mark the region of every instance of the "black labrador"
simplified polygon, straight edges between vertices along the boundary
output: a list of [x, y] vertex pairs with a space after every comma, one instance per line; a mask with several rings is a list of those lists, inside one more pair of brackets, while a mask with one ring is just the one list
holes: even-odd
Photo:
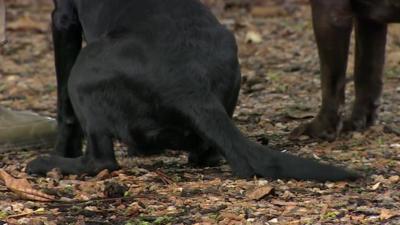
[[[310, 122], [299, 127], [293, 131], [291, 137], [296, 138], [303, 134], [323, 139], [334, 140], [341, 131], [363, 130], [373, 125], [377, 117], [383, 85], [382, 77], [384, 64], [387, 29], [387, 23], [400, 22], [400, 0], [394, 0], [322, 0], [311, 0], [314, 29], [320, 57], [322, 89], [322, 104], [318, 115]], [[355, 100], [352, 112], [349, 118], [342, 122], [342, 111], [345, 101], [345, 87], [346, 81], [345, 77], [348, 58], [349, 45], [353, 24], [355, 24], [355, 34], [356, 40], [354, 77], [355, 87]]]
[[[357, 174], [343, 169], [283, 153], [249, 141], [235, 126], [231, 118], [237, 101], [241, 78], [234, 36], [218, 22], [208, 9], [197, 0], [55, 0], [55, 9], [52, 16], [59, 98], [58, 104], [60, 129], [56, 153], [51, 156], [39, 157], [28, 164], [27, 171], [31, 173], [44, 174], [54, 168], [59, 168], [64, 174], [95, 174], [104, 169], [114, 170], [118, 168], [113, 148], [113, 140], [118, 139], [142, 151], [162, 149], [183, 149], [190, 152], [190, 162], [200, 165], [213, 164], [221, 155], [226, 158], [235, 175], [245, 178], [256, 176], [278, 178], [312, 179], [319, 181], [353, 179], [358, 178]], [[87, 141], [86, 152], [82, 153], [82, 139], [84, 135]], [[88, 45], [82, 48], [82, 33]]]

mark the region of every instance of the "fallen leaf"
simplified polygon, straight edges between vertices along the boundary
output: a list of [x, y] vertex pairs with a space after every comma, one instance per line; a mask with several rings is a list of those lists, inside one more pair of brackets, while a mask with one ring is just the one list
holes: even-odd
[[376, 190], [380, 187], [381, 183], [382, 182], [377, 182], [379, 183], [374, 184], [371, 189], [374, 190]]
[[247, 192], [247, 197], [250, 199], [255, 200], [259, 200], [263, 198], [272, 193], [273, 193], [274, 188], [269, 186], [264, 186], [256, 188], [255, 189], [248, 193]]
[[366, 215], [360, 214], [358, 215], [350, 215], [350, 219], [353, 221], [357, 221], [358, 222], [364, 220], [365, 216]]
[[400, 216], [400, 213], [397, 213], [387, 209], [382, 209], [380, 213], [380, 216], [379, 216], [381, 220], [385, 220], [390, 219], [396, 216]]
[[400, 176], [396, 175], [392, 176], [391, 176], [388, 178], [391, 183], [396, 183], [400, 180]]
[[272, 204], [280, 206], [288, 206], [293, 205], [291, 206], [295, 206], [298, 204], [295, 202], [288, 202], [274, 199], [271, 201], [271, 205]]
[[17, 20], [9, 23], [6, 27], [10, 30], [31, 30], [41, 32], [45, 32], [47, 29], [48, 25], [43, 23], [41, 23], [38, 21], [33, 21], [30, 17], [26, 16], [23, 16]]
[[[313, 157], [318, 160], [321, 160], [321, 158], [317, 155], [313, 153]], [[302, 136], [304, 136], [303, 134]], [[333, 187], [333, 186], [332, 185], [332, 187]]]
[[290, 119], [309, 119], [314, 117], [315, 115], [315, 113], [313, 112], [298, 110], [294, 110], [290, 109], [288, 111], [287, 109], [286, 116]]
[[20, 197], [24, 199], [31, 200], [40, 201], [44, 201], [46, 202], [55, 200], [54, 196], [49, 195], [34, 189], [32, 187], [28, 181], [27, 179], [18, 179], [14, 178], [5, 171], [1, 169], [0, 170], [0, 177], [4, 182], [7, 188], [18, 195]]
[[353, 138], [357, 140], [361, 140], [361, 139], [365, 138], [365, 135], [361, 134], [363, 133], [358, 132], [354, 132], [352, 136]]
[[348, 186], [348, 182], [342, 181], [341, 182], [337, 182], [335, 185], [337, 188], [342, 189]]
[[[223, 222], [225, 219], [227, 225], [228, 224], [241, 224], [243, 223], [238, 223], [243, 220], [243, 216], [237, 214], [231, 213], [228, 212], [228, 213], [225, 212], [220, 214], [221, 218], [224, 218]], [[223, 224], [222, 220], [221, 223]]]
[[270, 223], [278, 223], [278, 219], [276, 218], [274, 218], [268, 221]]
[[329, 188], [333, 188], [335, 185], [336, 184], [331, 182], [327, 182], [326, 181], [325, 186]]
[[277, 6], [254, 6], [251, 11], [251, 15], [255, 17], [275, 17], [284, 16], [288, 13], [281, 7]]
[[246, 43], [253, 43], [257, 44], [262, 42], [263, 40], [263, 39], [260, 33], [256, 31], [250, 31], [248, 32], [247, 33], [245, 39]]
[[109, 169], [105, 169], [103, 170], [97, 174], [95, 178], [94, 177], [93, 181], [99, 181], [107, 179], [111, 177], [111, 175], [109, 171], [107, 170]]

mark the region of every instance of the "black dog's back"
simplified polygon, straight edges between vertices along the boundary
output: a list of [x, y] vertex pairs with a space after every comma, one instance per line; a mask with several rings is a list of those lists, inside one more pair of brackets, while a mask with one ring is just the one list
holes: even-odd
[[[201, 76], [213, 76], [211, 90], [220, 97], [229, 114], [233, 113], [237, 96], [228, 90], [233, 87], [233, 92], [237, 92], [240, 84], [240, 77], [237, 59], [237, 52], [235, 40], [232, 34], [222, 26], [205, 6], [196, 0], [171, 0], [167, 1], [155, 0], [139, 1], [113, 0], [112, 4], [107, 0], [98, 0], [94, 7], [91, 0], [82, 0], [76, 1], [68, 0], [75, 4], [76, 12], [82, 26], [83, 34], [89, 44], [100, 40], [115, 43], [120, 46], [109, 49], [122, 57], [109, 58], [108, 61], [114, 60], [116, 67], [120, 68], [122, 63], [128, 72], [133, 63], [140, 63], [144, 70], [146, 63], [158, 66], [149, 68], [147, 72], [152, 75], [142, 78], [157, 79], [152, 85], [171, 83], [171, 87], [175, 85], [173, 79], [180, 79], [176, 75], [185, 77], [184, 71], [180, 72], [178, 70], [192, 69], [204, 73], [197, 78], [202, 80]], [[169, 70], [178, 71], [172, 80], [166, 75]]]
[[174, 40], [177, 34], [173, 32], [179, 30], [180, 35], [190, 34], [203, 36], [204, 31], [196, 32], [196, 28], [216, 30], [218, 22], [216, 19], [206, 7], [197, 0], [170, 0], [166, 1], [158, 0], [132, 0], [128, 1], [124, 0], [114, 0], [111, 2], [108, 0], [97, 0], [95, 5], [92, 0], [56, 0], [61, 4], [70, 5], [78, 17], [83, 29], [84, 36], [89, 43], [105, 36], [110, 36], [134, 32], [138, 38], [138, 36], [142, 37], [149, 41], [156, 37], [157, 39]]
[[85, 155], [76, 159], [67, 159], [53, 156], [49, 159], [40, 158], [29, 165], [31, 172], [46, 172], [54, 167], [59, 167], [63, 173], [88, 173], [93, 174], [103, 169], [115, 169], [117, 165], [113, 150], [113, 138], [119, 138], [131, 145], [161, 148], [185, 149], [196, 153], [195, 161], [200, 164], [204, 161], [212, 159], [219, 153], [224, 155], [236, 175], [243, 177], [258, 175], [265, 177], [328, 180], [354, 179], [357, 175], [338, 168], [274, 151], [247, 140], [234, 125], [230, 118], [236, 103], [240, 82], [240, 76], [236, 45], [232, 34], [219, 24], [209, 11], [196, 0], [157, 0], [139, 1], [131, 0], [101, 1], [79, 0], [73, 7], [78, 16], [88, 44], [81, 52], [76, 61], [69, 80], [68, 88], [72, 103], [88, 139], [88, 145]]

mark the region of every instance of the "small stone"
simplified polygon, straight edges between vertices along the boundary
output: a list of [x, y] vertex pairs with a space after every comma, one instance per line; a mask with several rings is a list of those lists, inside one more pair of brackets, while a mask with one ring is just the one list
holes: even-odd
[[249, 88], [253, 91], [259, 91], [265, 89], [265, 85], [260, 83], [256, 84], [250, 87], [252, 88]]

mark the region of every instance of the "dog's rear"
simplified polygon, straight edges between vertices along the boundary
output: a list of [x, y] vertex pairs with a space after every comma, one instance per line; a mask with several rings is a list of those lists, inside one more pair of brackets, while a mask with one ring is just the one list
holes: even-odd
[[[80, 54], [70, 77], [69, 90], [72, 103], [88, 140], [88, 145], [85, 155], [75, 159], [63, 159], [59, 157], [41, 158], [31, 162], [28, 169], [32, 172], [41, 173], [46, 172], [54, 167], [59, 167], [64, 173], [88, 173], [93, 174], [103, 169], [117, 169], [112, 143], [113, 138], [119, 138], [129, 142], [156, 143], [165, 148], [192, 148], [187, 150], [198, 151], [206, 160], [206, 154], [223, 153], [236, 175], [247, 178], [255, 175], [274, 178], [314, 179], [319, 181], [334, 180], [355, 179], [357, 175], [348, 171], [275, 151], [247, 140], [234, 125], [230, 118], [236, 103], [240, 80], [240, 76], [235, 43], [232, 35], [223, 28], [204, 6], [195, 0], [169, 0], [127, 1], [121, 0], [105, 1], [80, 0], [76, 4], [71, 0], [57, 2], [69, 5], [79, 20], [88, 45]], [[107, 17], [101, 24], [95, 19], [99, 17]], [[198, 143], [209, 147], [202, 149], [195, 148]], [[173, 139], [164, 138], [172, 133], [176, 134]]]

